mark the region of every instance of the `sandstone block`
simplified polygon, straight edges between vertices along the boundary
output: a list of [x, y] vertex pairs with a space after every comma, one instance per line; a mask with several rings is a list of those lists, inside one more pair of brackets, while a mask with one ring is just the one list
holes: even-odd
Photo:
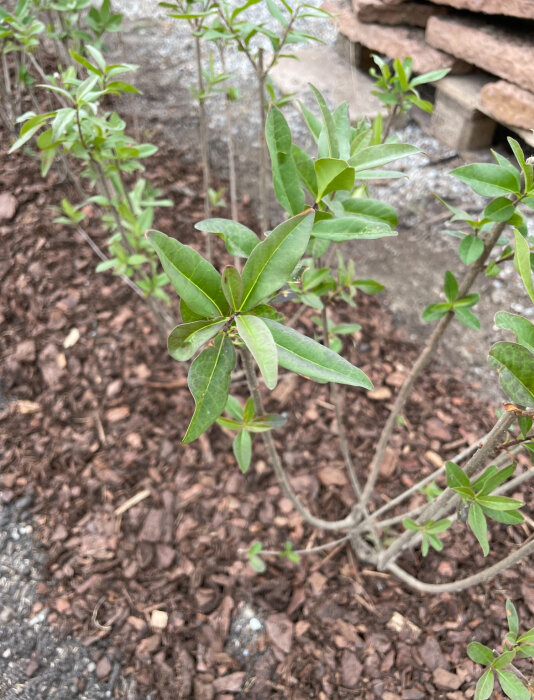
[[456, 61], [455, 58], [426, 44], [424, 30], [418, 28], [404, 27], [392, 27], [360, 22], [352, 10], [330, 0], [321, 6], [334, 15], [334, 21], [340, 33], [344, 35], [351, 41], [365, 46], [372, 50], [392, 58], [403, 58], [411, 56], [413, 60], [413, 68], [416, 73], [422, 73], [445, 68], [450, 68], [454, 71], [460, 71], [465, 70], [465, 63]]
[[534, 92], [534, 73], [531, 68], [534, 63], [534, 38], [531, 33], [513, 32], [488, 23], [482, 23], [478, 20], [456, 19], [431, 17], [427, 23], [426, 34], [427, 42], [436, 49], [440, 49], [479, 67], [486, 71]]
[[469, 10], [475, 12], [483, 12], [488, 14], [501, 15], [506, 15], [521, 18], [534, 19], [534, 2], [531, 0], [433, 0], [433, 2], [464, 10]]
[[405, 24], [425, 28], [429, 18], [434, 15], [444, 15], [447, 11], [445, 7], [437, 7], [429, 4], [425, 4], [418, 2], [405, 2], [401, 4], [394, 4], [384, 3], [383, 0], [352, 0], [353, 8], [358, 20], [367, 23], [376, 23], [386, 25], [394, 25]]
[[502, 81], [490, 82], [483, 87], [480, 96], [482, 108], [489, 113], [499, 122], [524, 129], [534, 129], [534, 94], [508, 82]]

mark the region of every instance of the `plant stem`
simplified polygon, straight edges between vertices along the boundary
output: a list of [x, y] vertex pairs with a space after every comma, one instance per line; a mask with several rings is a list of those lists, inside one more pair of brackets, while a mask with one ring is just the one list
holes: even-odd
[[[424, 368], [435, 352], [443, 336], [454, 316], [453, 310], [441, 318], [431, 335], [400, 390], [390, 414], [381, 432], [371, 464], [367, 481], [363, 491], [363, 504], [367, 503], [373, 491], [386, 450], [397, 422], [397, 418], [401, 413], [416, 381]], [[506, 225], [506, 222], [499, 222], [494, 225], [484, 242], [484, 250], [481, 256], [468, 270], [459, 284], [458, 298], [460, 299], [467, 294], [479, 273], [484, 269], [485, 263]]]
[[527, 541], [520, 548], [500, 561], [476, 574], [470, 576], [453, 582], [441, 584], [434, 584], [423, 582], [412, 576], [396, 564], [391, 561], [386, 568], [403, 582], [419, 592], [435, 594], [458, 592], [467, 588], [487, 582], [503, 571], [509, 569], [534, 552], [534, 540]]
[[[330, 531], [348, 529], [354, 524], [354, 518], [352, 514], [341, 520], [329, 521], [316, 517], [308, 511], [295, 492], [283, 467], [270, 430], [261, 434], [276, 476], [282, 489], [303, 519], [316, 528]], [[264, 409], [252, 356], [246, 348], [241, 348], [241, 354], [248, 385], [253, 401], [256, 415], [264, 415]]]
[[259, 186], [260, 208], [258, 225], [259, 223], [260, 233], [264, 233], [267, 228], [267, 171], [266, 152], [265, 129], [266, 124], [265, 99], [265, 87], [266, 75], [264, 71], [263, 60], [264, 60], [263, 49], [260, 48], [258, 52], [258, 66], [256, 72], [258, 84], [258, 103], [260, 122], [258, 138], [259, 142]]
[[[350, 535], [345, 535], [344, 537], [328, 542], [324, 544], [304, 549], [292, 550], [294, 554], [301, 556], [311, 554], [318, 553], [335, 547], [350, 539]], [[260, 555], [276, 556], [280, 556], [281, 552], [276, 550], [262, 550]], [[240, 549], [238, 553], [247, 553], [248, 549]]]
[[[469, 477], [485, 465], [509, 427], [515, 421], [515, 416], [505, 413], [498, 420], [482, 445], [467, 463], [463, 472]], [[448, 487], [436, 500], [428, 504], [416, 522], [421, 525], [431, 519], [438, 520], [442, 514], [451, 508], [459, 497]], [[390, 562], [397, 558], [403, 550], [411, 545], [418, 533], [406, 531], [378, 558], [378, 567], [381, 571], [386, 568]]]
[[399, 109], [399, 105], [395, 105], [389, 112], [387, 119], [382, 136], [382, 142], [385, 142], [388, 137], [395, 118], [397, 116]]
[[[205, 106], [204, 87], [204, 83], [202, 71], [202, 58], [200, 37], [195, 35], [195, 52], [197, 75], [198, 97], [199, 125], [199, 134], [201, 150], [201, 155], [203, 175], [204, 201], [204, 212], [205, 218], [211, 218], [211, 209], [209, 197], [210, 183], [210, 176], [209, 153], [207, 131], [207, 118]], [[212, 259], [212, 240], [210, 234], [206, 234], [206, 257], [210, 263]]]

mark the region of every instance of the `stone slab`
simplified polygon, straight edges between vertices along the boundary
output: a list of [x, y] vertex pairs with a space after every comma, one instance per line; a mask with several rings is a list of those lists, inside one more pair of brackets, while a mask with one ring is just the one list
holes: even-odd
[[486, 71], [534, 92], [534, 36], [530, 33], [514, 32], [500, 28], [492, 24], [474, 20], [431, 17], [427, 23], [426, 40], [434, 48], [445, 51]]
[[392, 58], [404, 58], [411, 56], [413, 60], [413, 68], [416, 73], [422, 73], [450, 67], [453, 72], [465, 72], [466, 67], [464, 62], [459, 62], [452, 56], [425, 44], [425, 31], [418, 28], [401, 26], [391, 27], [368, 23], [364, 23], [358, 20], [352, 9], [338, 4], [330, 0], [321, 6], [333, 15], [333, 20], [339, 31], [351, 41], [365, 46], [372, 50]]
[[534, 129], [534, 94], [508, 82], [503, 80], [495, 82], [489, 82], [481, 89], [480, 98], [483, 109], [493, 115], [496, 120], [505, 124], [528, 130]]
[[506, 15], [521, 18], [530, 19], [534, 19], [534, 0], [433, 0], [433, 2], [458, 9], [497, 15]]
[[396, 25], [405, 24], [418, 27], [425, 28], [429, 18], [434, 15], [443, 15], [447, 13], [447, 8], [419, 2], [405, 2], [401, 4], [390, 4], [382, 2], [382, 0], [352, 0], [352, 6], [358, 20], [365, 23], [376, 23], [386, 25]]

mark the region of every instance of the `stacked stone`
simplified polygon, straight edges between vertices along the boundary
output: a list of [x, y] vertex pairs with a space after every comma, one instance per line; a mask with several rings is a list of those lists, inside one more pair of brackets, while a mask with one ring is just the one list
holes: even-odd
[[420, 73], [447, 67], [451, 69], [451, 74], [467, 73], [480, 69], [488, 73], [477, 96], [479, 109], [501, 123], [524, 130], [534, 130], [534, 0], [351, 0], [352, 8], [334, 4], [334, 0], [329, 0], [327, 8], [338, 15], [337, 21], [340, 31], [352, 41], [391, 58], [414, 57], [414, 71]]

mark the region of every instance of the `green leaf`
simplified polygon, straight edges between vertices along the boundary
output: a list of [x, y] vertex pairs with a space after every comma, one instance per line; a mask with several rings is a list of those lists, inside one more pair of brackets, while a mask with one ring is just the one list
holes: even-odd
[[163, 267], [176, 291], [191, 310], [208, 318], [226, 315], [229, 306], [222, 291], [220, 275], [211, 264], [202, 257], [197, 251], [158, 231], [151, 230], [148, 235], [149, 239], [156, 251]]
[[519, 623], [517, 611], [512, 601], [507, 598], [505, 607], [508, 626], [510, 633], [517, 637], [519, 630]]
[[471, 307], [478, 303], [480, 299], [480, 295], [477, 293], [471, 293], [460, 299], [457, 299], [454, 303], [454, 309], [458, 308]]
[[530, 691], [524, 686], [522, 682], [515, 674], [510, 671], [502, 671], [498, 670], [497, 673], [500, 684], [503, 691], [510, 700], [530, 700], [531, 696]]
[[468, 234], [461, 242], [458, 251], [460, 258], [465, 265], [470, 265], [476, 261], [481, 256], [484, 251], [484, 245], [483, 240], [472, 234]]
[[300, 214], [305, 207], [305, 196], [299, 182], [298, 171], [293, 155], [292, 148], [291, 132], [283, 114], [277, 107], [272, 106], [267, 117], [265, 135], [271, 159], [273, 178], [273, 184], [276, 196], [282, 207], [292, 215]]
[[319, 158], [314, 164], [317, 180], [317, 193], [316, 202], [319, 202], [325, 195], [338, 190], [352, 191], [354, 184], [354, 169], [348, 166], [347, 162], [342, 160], [331, 158]]
[[250, 466], [252, 453], [252, 440], [250, 434], [245, 430], [241, 430], [234, 439], [232, 447], [233, 447], [233, 452], [236, 458], [240, 470], [243, 474], [247, 472]]
[[489, 197], [497, 197], [508, 193], [521, 194], [520, 175], [516, 169], [512, 170], [496, 164], [478, 163], [459, 167], [451, 171], [450, 174], [465, 182], [478, 194]]
[[428, 540], [429, 544], [433, 547], [434, 550], [441, 552], [444, 546], [442, 541], [435, 535], [425, 530], [425, 536]]
[[489, 364], [498, 372], [501, 385], [504, 391], [513, 402], [522, 406], [534, 406], [534, 354], [521, 345], [509, 342], [497, 342], [491, 349], [489, 355]]
[[278, 362], [280, 366], [314, 380], [321, 382], [331, 381], [371, 389], [373, 385], [365, 374], [342, 357], [315, 341], [297, 332], [274, 321], [265, 318], [265, 322], [270, 330], [278, 350]]
[[324, 129], [321, 133], [325, 135], [327, 144], [327, 154], [332, 158], [339, 158], [339, 148], [336, 125], [333, 117], [327, 106], [325, 101], [322, 95], [316, 87], [309, 83], [309, 86], [313, 92], [320, 109], [324, 124]]
[[425, 557], [428, 555], [429, 549], [429, 539], [427, 535], [423, 531], [421, 543], [421, 548], [422, 556]]
[[524, 154], [517, 140], [510, 137], [507, 138], [508, 142], [524, 175], [525, 183], [525, 191], [528, 192], [532, 189], [534, 178], [533, 165], [526, 162]]
[[433, 304], [426, 307], [422, 314], [422, 318], [424, 322], [431, 322], [439, 319], [446, 315], [451, 309], [451, 304], [447, 303], [442, 303], [438, 304]]
[[467, 327], [478, 331], [481, 327], [479, 319], [469, 309], [460, 307], [453, 307], [453, 310], [456, 317], [461, 323]]
[[487, 507], [493, 510], [502, 511], [506, 511], [515, 510], [523, 506], [523, 502], [516, 499], [502, 496], [477, 496], [477, 502], [483, 507]]
[[448, 519], [443, 519], [436, 522], [431, 521], [425, 525], [425, 530], [427, 533], [436, 534], [446, 531], [451, 525], [452, 521]]
[[316, 221], [313, 227], [312, 235], [317, 238], [325, 239], [336, 242], [341, 242], [351, 240], [370, 240], [390, 236], [396, 236], [397, 232], [386, 226], [378, 224], [368, 224], [354, 217], [341, 217], [339, 218], [323, 219]]
[[493, 692], [494, 684], [494, 673], [492, 668], [488, 668], [479, 679], [477, 683], [475, 693], [474, 700], [488, 700]]
[[458, 284], [456, 279], [454, 275], [448, 270], [445, 272], [444, 289], [445, 295], [447, 299], [451, 303], [455, 301], [458, 295]]
[[312, 136], [317, 144], [322, 130], [321, 120], [312, 112], [300, 101], [299, 104], [303, 117], [308, 128]]
[[520, 275], [524, 285], [532, 301], [534, 302], [534, 287], [532, 279], [530, 252], [530, 248], [525, 238], [521, 235], [517, 229], [514, 229], [515, 245], [514, 264]]
[[179, 325], [173, 329], [168, 338], [168, 351], [172, 358], [178, 361], [187, 361], [195, 354], [198, 349], [219, 332], [224, 326], [227, 319], [218, 319], [209, 320], [201, 320]]
[[445, 465], [446, 469], [447, 483], [448, 488], [462, 487], [469, 487], [470, 483], [469, 478], [461, 468], [453, 462], [447, 461]]
[[314, 217], [313, 209], [285, 221], [274, 229], [267, 238], [257, 245], [250, 255], [241, 273], [244, 289], [241, 310], [245, 311], [250, 309], [278, 290], [287, 282], [297, 263], [304, 253], [308, 244]]
[[402, 520], [403, 527], [407, 530], [418, 532], [422, 529], [413, 519], [409, 518], [406, 518]]
[[489, 666], [493, 664], [494, 654], [492, 650], [486, 646], [478, 642], [471, 642], [467, 648], [467, 653], [470, 659], [476, 663], [485, 666]]
[[501, 222], [508, 221], [515, 213], [515, 207], [511, 200], [505, 197], [499, 197], [486, 206], [481, 218], [485, 218], [495, 222]]
[[299, 175], [306, 188], [315, 200], [317, 196], [317, 178], [313, 160], [306, 152], [293, 143], [292, 148], [292, 152]]
[[227, 336], [221, 333], [215, 339], [213, 345], [205, 349], [192, 363], [188, 376], [188, 384], [196, 404], [194, 413], [182, 442], [186, 444], [198, 438], [222, 413], [227, 402], [232, 371], [235, 365], [235, 351], [232, 343]]
[[234, 420], [241, 421], [243, 420], [243, 409], [238, 399], [230, 395], [229, 395], [225, 406], [225, 410]]
[[260, 317], [249, 315], [238, 315], [235, 320], [239, 335], [253, 356], [261, 372], [267, 387], [272, 390], [276, 386], [278, 373], [278, 360], [277, 349], [271, 333], [265, 321]]
[[494, 669], [498, 670], [506, 668], [509, 664], [513, 662], [516, 654], [516, 650], [508, 650], [500, 654], [495, 660], [493, 664]]
[[362, 221], [369, 223], [377, 223], [386, 225], [393, 228], [398, 224], [398, 218], [395, 209], [389, 205], [378, 200], [366, 198], [351, 198], [343, 201], [343, 208], [354, 217]]
[[524, 317], [504, 311], [496, 312], [494, 322], [500, 328], [511, 330], [516, 336], [517, 342], [529, 350], [534, 353], [534, 324]]
[[221, 282], [224, 295], [229, 304], [231, 309], [236, 310], [238, 309], [241, 303], [243, 295], [243, 283], [240, 275], [237, 269], [233, 266], [229, 265], [223, 270]]
[[349, 164], [355, 167], [357, 178], [360, 178], [359, 171], [365, 171], [382, 166], [401, 158], [418, 153], [421, 150], [408, 144], [379, 144], [381, 145], [369, 146], [360, 150], [349, 160]]
[[470, 527], [481, 546], [484, 556], [486, 556], [489, 552], [489, 546], [487, 536], [487, 522], [483, 511], [479, 504], [474, 501], [469, 507], [468, 522]]
[[235, 221], [221, 218], [214, 218], [201, 221], [195, 224], [195, 229], [209, 233], [214, 233], [224, 240], [228, 252], [234, 256], [247, 258], [259, 242], [257, 235], [249, 228]]
[[486, 516], [497, 522], [502, 523], [508, 525], [515, 525], [520, 524], [525, 521], [520, 512], [516, 510], [510, 511], [499, 511], [484, 507], [484, 512]]

